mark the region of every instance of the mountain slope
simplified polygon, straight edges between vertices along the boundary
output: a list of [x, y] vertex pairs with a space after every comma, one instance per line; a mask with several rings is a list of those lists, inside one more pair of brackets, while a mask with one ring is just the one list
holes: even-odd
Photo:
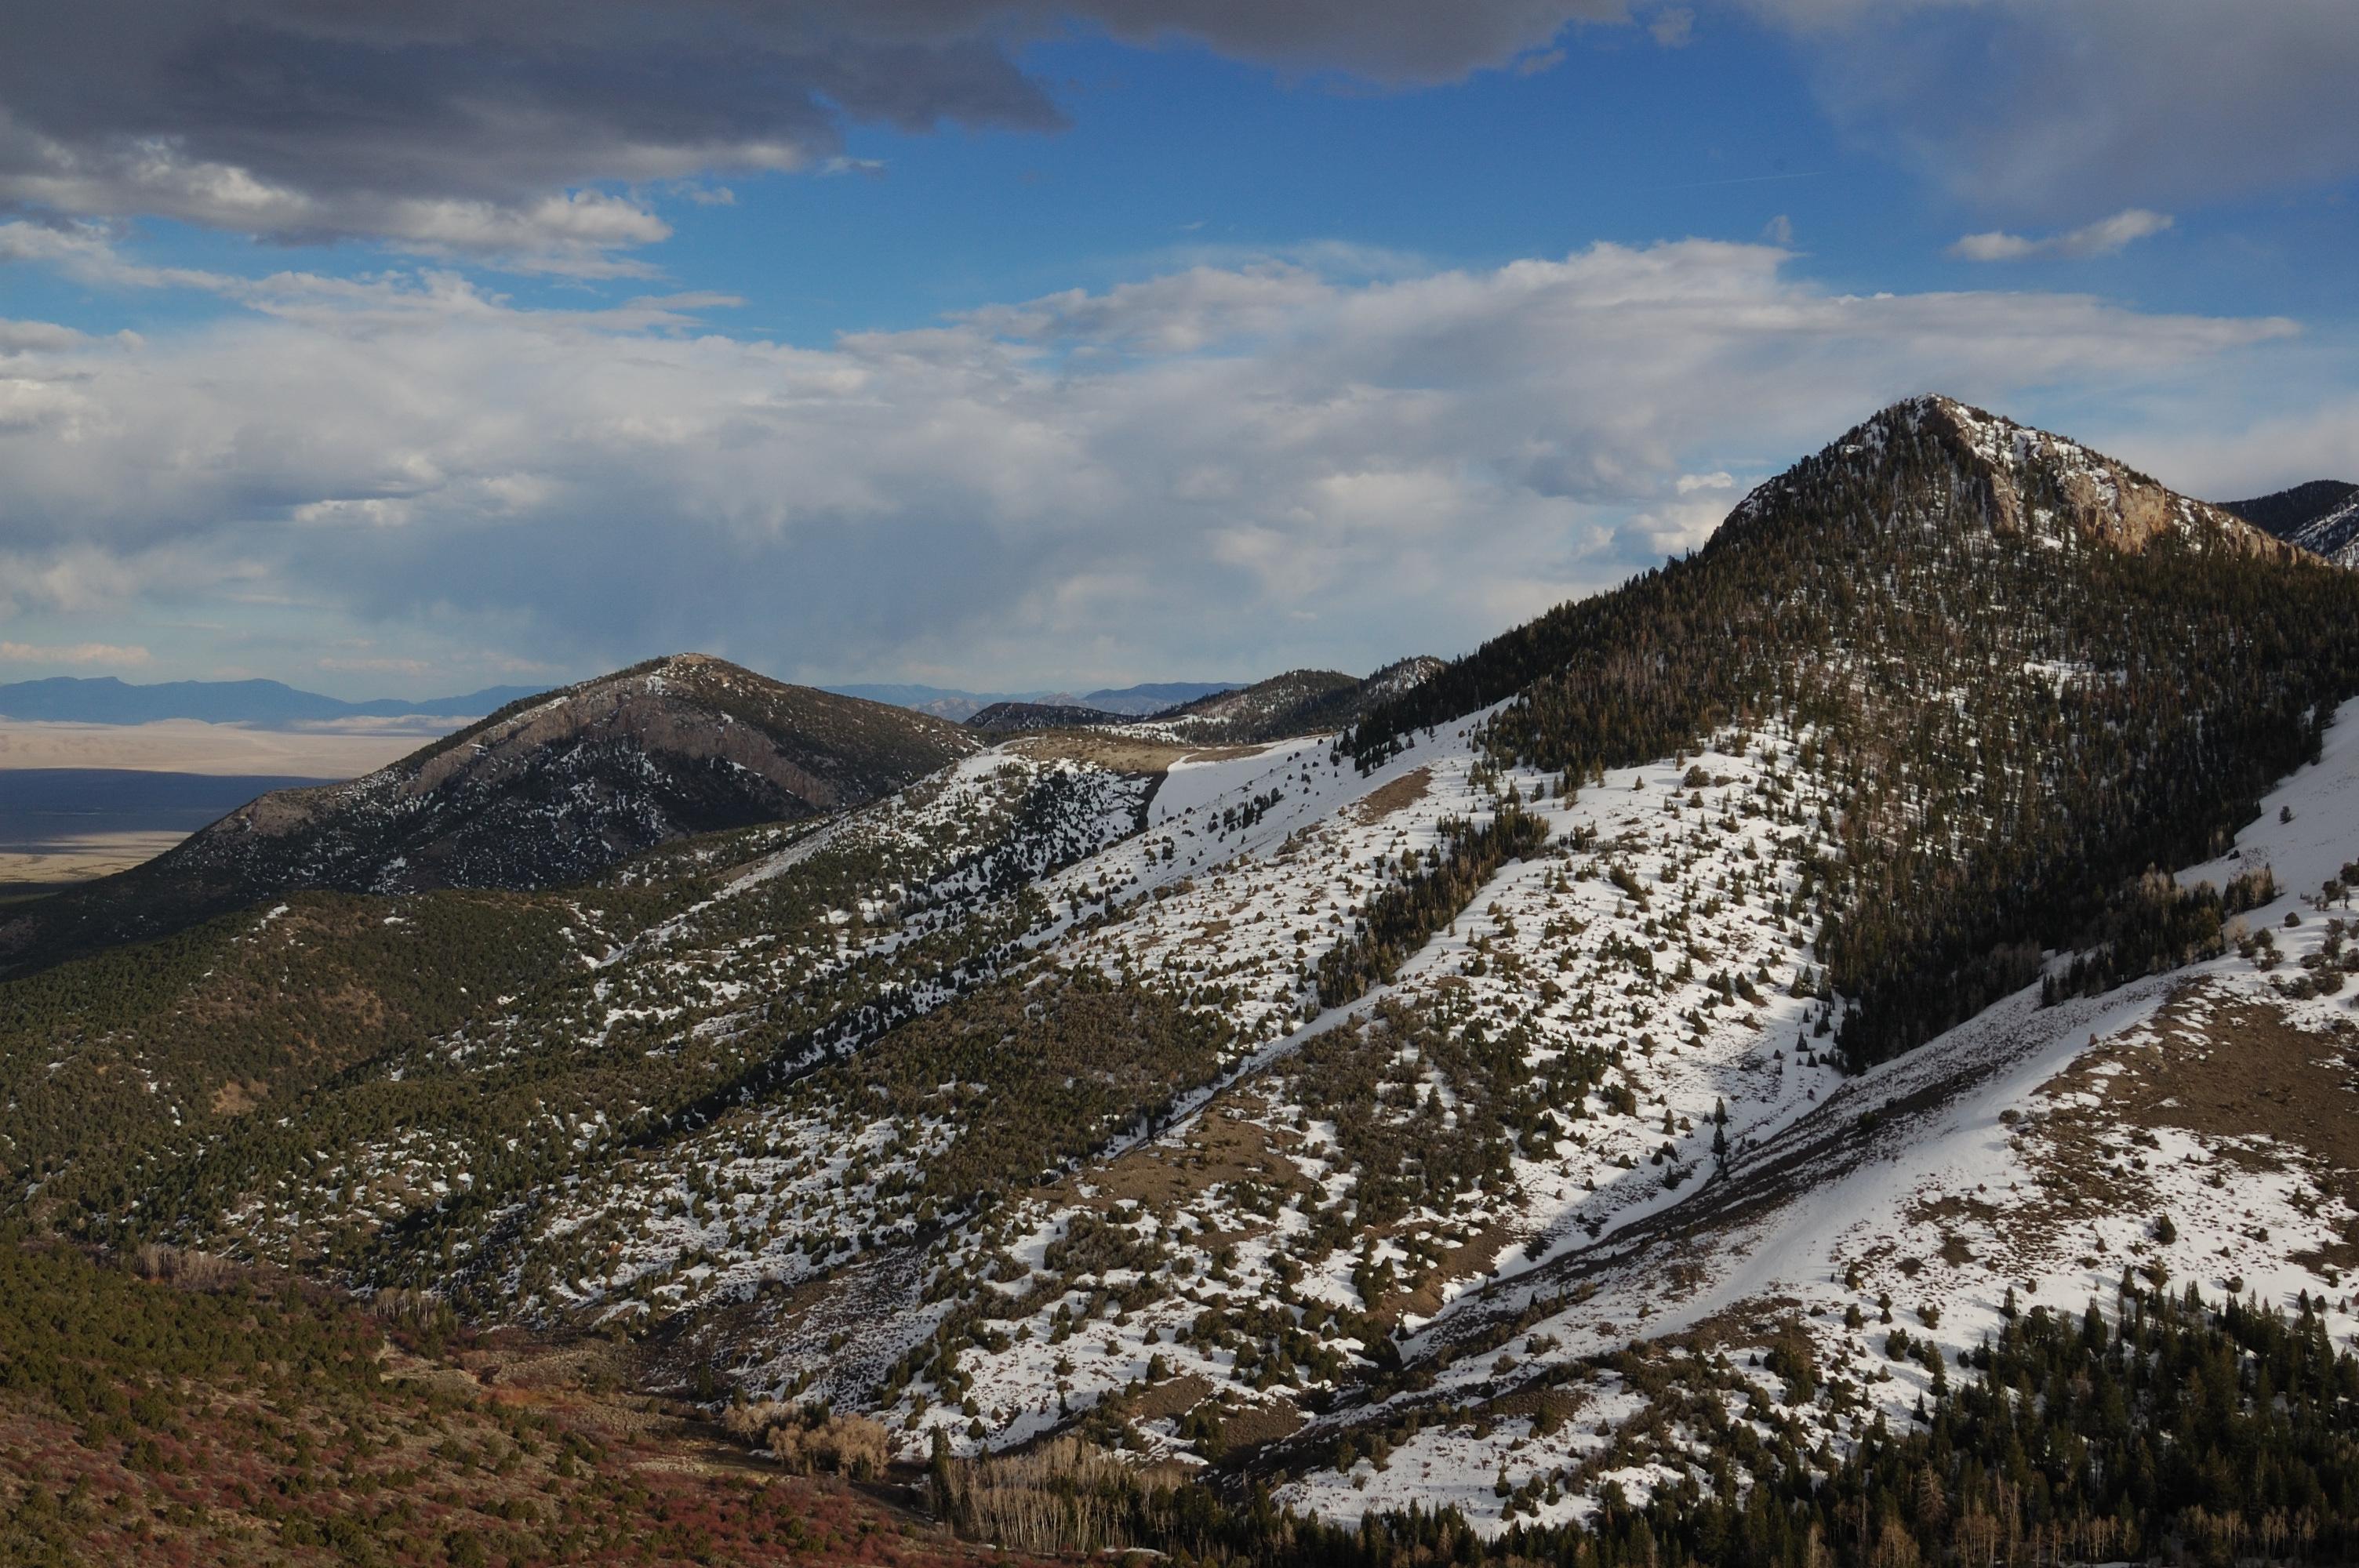
[[2359, 680], [2359, 592], [2316, 557], [2075, 444], [1937, 397], [1895, 406], [1746, 498], [1702, 550], [1608, 595], [1566, 606], [1488, 644], [1364, 719], [1352, 742], [1363, 762], [1396, 751], [1412, 731], [1514, 697], [1487, 730], [1494, 755], [1582, 778], [1597, 768], [1669, 753], [1698, 731], [1732, 719], [1780, 718], [1814, 732], [1815, 766], [1834, 772], [1841, 852], [1815, 871], [1810, 895], [1831, 923], [1821, 943], [1836, 988], [1855, 1000], [1843, 1036], [1856, 1063], [1872, 1062], [1924, 1039], [2017, 986], [2039, 946], [2069, 941], [2125, 876], [2206, 853], [2265, 786], [2314, 750], [2322, 716]]
[[1397, 661], [1361, 679], [1332, 671], [1295, 670], [1242, 687], [1225, 689], [1154, 714], [1154, 720], [1190, 739], [1231, 743], [1248, 743], [1346, 728], [1370, 708], [1409, 689], [1442, 666], [1440, 660], [1420, 656]]
[[[166, 1242], [439, 1293], [473, 1318], [635, 1342], [656, 1384], [873, 1418], [904, 1464], [929, 1462], [940, 1512], [981, 1537], [1083, 1552], [1136, 1545], [1210, 1561], [1812, 1562], [2122, 1558], [2162, 1538], [2336, 1557], [2359, 1497], [2349, 1010], [2359, 775], [2359, 579], [2067, 441], [1937, 398], [1891, 407], [1752, 494], [1697, 556], [1511, 633], [1449, 667], [1280, 681], [1149, 724], [1008, 737], [866, 806], [663, 845], [559, 893], [315, 894], [0, 987], [0, 1170], [32, 1217], [112, 1245]], [[1360, 700], [1349, 735], [1300, 720], [1321, 702]]]
[[1143, 717], [1169, 709], [1173, 707], [1236, 688], [1236, 683], [1156, 682], [1118, 688], [1100, 689], [1083, 694], [1079, 699], [1083, 705], [1130, 717]]
[[519, 702], [379, 772], [345, 784], [276, 792], [251, 802], [150, 863], [33, 906], [0, 930], [0, 947], [19, 964], [88, 946], [166, 933], [212, 914], [304, 888], [386, 893], [437, 888], [534, 888], [576, 880], [680, 836], [835, 811], [904, 786], [974, 749], [955, 725], [898, 708], [773, 682], [713, 658], [681, 654]]
[[1070, 704], [1004, 700], [981, 708], [964, 721], [969, 728], [977, 730], [1010, 731], [1082, 728], [1125, 722], [1124, 715], [1113, 711]]
[[2277, 536], [2310, 550], [2345, 567], [2359, 567], [2359, 484], [2317, 480], [2266, 496], [2225, 503], [2223, 508]]

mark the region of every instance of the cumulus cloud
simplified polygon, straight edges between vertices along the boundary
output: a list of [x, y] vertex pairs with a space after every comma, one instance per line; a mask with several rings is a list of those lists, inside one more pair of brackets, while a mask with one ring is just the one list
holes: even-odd
[[238, 312], [131, 347], [61, 341], [12, 358], [0, 384], [27, 388], [28, 419], [0, 423], [0, 581], [16, 605], [83, 614], [94, 637], [172, 616], [258, 626], [310, 616], [365, 624], [396, 657], [483, 646], [589, 669], [669, 647], [703, 646], [807, 678], [968, 669], [1009, 681], [1201, 666], [1239, 674], [1309, 662], [1368, 666], [1420, 648], [1447, 652], [1698, 542], [1741, 488], [1898, 395], [1940, 388], [1992, 406], [2201, 382], [2229, 357], [2294, 331], [2287, 321], [2144, 313], [2071, 293], [1837, 295], [1790, 276], [1781, 249], [1691, 241], [1387, 279], [1342, 278], [1297, 264], [1192, 268], [1097, 292], [1057, 294], [912, 330], [849, 335], [822, 349], [731, 339], [699, 324], [713, 301], [670, 297], [596, 311], [525, 310], [445, 274], [341, 282], [289, 275], [252, 284]]
[[2169, 229], [2175, 222], [2170, 215], [2140, 209], [2131, 209], [2080, 227], [2043, 236], [2027, 237], [2001, 231], [1964, 235], [1949, 248], [1951, 255], [1977, 262], [2006, 262], [2042, 258], [2087, 259], [2115, 254], [2130, 243]]

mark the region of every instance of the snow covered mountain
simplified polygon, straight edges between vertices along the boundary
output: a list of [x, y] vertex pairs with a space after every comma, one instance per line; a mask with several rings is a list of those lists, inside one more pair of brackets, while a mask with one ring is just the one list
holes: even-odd
[[2281, 538], [2347, 567], [2359, 567], [2359, 484], [2318, 480], [2268, 495], [2224, 504], [2225, 509]]
[[[472, 864], [473, 812], [433, 818], [423, 853], [343, 892], [299, 895], [0, 989], [0, 1159], [28, 1217], [100, 1243], [171, 1242], [325, 1274], [363, 1290], [429, 1290], [480, 1321], [632, 1346], [650, 1385], [729, 1399], [734, 1431], [864, 1441], [928, 1467], [933, 1506], [980, 1539], [1088, 1552], [1470, 1538], [1564, 1562], [2109, 1559], [2134, 1541], [2303, 1540], [2330, 1557], [2349, 1537], [2359, 1101], [2346, 980], [2359, 958], [2359, 578], [2100, 454], [1938, 397], [1890, 407], [1746, 498], [1702, 551], [1445, 664], [1413, 660], [1365, 680], [1299, 673], [1132, 723], [984, 737], [869, 730], [866, 802], [656, 844], [561, 892], [438, 890], [407, 865]], [[753, 726], [722, 693], [743, 673], [678, 664], [617, 677], [619, 705], [655, 704], [678, 682]], [[641, 752], [688, 733], [733, 767], [759, 772], [717, 719], [634, 719]], [[496, 804], [506, 715], [411, 780], [477, 764]], [[2286, 1481], [2259, 1489], [2220, 1454], [2264, 1453]]]

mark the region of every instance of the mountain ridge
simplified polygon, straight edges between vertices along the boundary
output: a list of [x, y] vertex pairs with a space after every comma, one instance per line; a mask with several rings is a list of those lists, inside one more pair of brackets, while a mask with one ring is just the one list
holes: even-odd
[[2359, 568], [2359, 485], [2343, 481], [2314, 481], [2267, 495], [2223, 504], [2224, 509], [2287, 541], [2310, 550], [2347, 568]]
[[524, 697], [359, 780], [272, 792], [248, 803], [142, 867], [74, 889], [0, 925], [0, 947], [21, 961], [61, 940], [71, 946], [166, 934], [179, 925], [287, 892], [311, 889], [384, 893], [442, 887], [530, 889], [591, 875], [623, 859], [686, 835], [827, 813], [914, 782], [974, 746], [954, 725], [902, 709], [771, 681], [704, 654], [656, 659], [577, 685]]

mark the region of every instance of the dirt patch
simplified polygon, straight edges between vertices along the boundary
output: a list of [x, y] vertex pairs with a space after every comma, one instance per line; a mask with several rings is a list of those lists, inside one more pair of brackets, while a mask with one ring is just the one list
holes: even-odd
[[1025, 735], [1007, 743], [1024, 756], [1048, 760], [1069, 759], [1131, 775], [1149, 775], [1166, 773], [1173, 763], [1194, 754], [1190, 748], [1152, 741], [1086, 731], [1055, 731]]
[[1442, 1256], [1430, 1274], [1415, 1289], [1389, 1298], [1375, 1314], [1379, 1323], [1397, 1323], [1405, 1314], [1429, 1318], [1438, 1314], [1444, 1303], [1444, 1290], [1451, 1281], [1489, 1277], [1496, 1260], [1515, 1239], [1514, 1232], [1503, 1226], [1492, 1226], [1474, 1233]]
[[1419, 767], [1375, 790], [1357, 803], [1356, 811], [1363, 824], [1373, 824], [1424, 798], [1430, 792], [1432, 775], [1430, 767]]
[[1989, 1224], [1996, 1220], [1999, 1211], [1995, 1205], [1962, 1195], [1951, 1194], [1932, 1201], [1919, 1201], [1910, 1207], [1906, 1217], [1915, 1223], [1953, 1222], [1969, 1218], [1982, 1224]]
[[1190, 1374], [1154, 1385], [1129, 1399], [1125, 1405], [1135, 1420], [1151, 1421], [1180, 1416], [1214, 1393], [1214, 1384], [1200, 1374]]
[[[2035, 1166], [2052, 1204], [2122, 1207], [2153, 1201], [2136, 1151], [2139, 1132], [2167, 1128], [2198, 1135], [2215, 1158], [2248, 1172], [2278, 1172], [2297, 1164], [2320, 1190], [2359, 1208], [2359, 1031], [2341, 1023], [2332, 1034], [2294, 1027], [2279, 1008], [2194, 986], [2174, 997], [2139, 1033], [2089, 1052], [2045, 1088], [2059, 1107], [2038, 1120], [2042, 1156]], [[2359, 1268], [2359, 1223], [2353, 1224], [2339, 1243], [2293, 1259], [2310, 1267]], [[2131, 1149], [2105, 1133], [2126, 1129]]]
[[1182, 1203], [1226, 1182], [1253, 1181], [1288, 1192], [1309, 1187], [1283, 1150], [1287, 1138], [1217, 1108], [1208, 1110], [1176, 1148], [1158, 1142], [1134, 1149], [1088, 1178], [1096, 1194], [1086, 1202], [1102, 1210], [1126, 1200], [1160, 1217], [1169, 1217]]
[[225, 1082], [215, 1091], [210, 1105], [211, 1113], [216, 1116], [234, 1116], [245, 1114], [255, 1108], [267, 1094], [267, 1087], [258, 1080], [242, 1081], [233, 1079]]
[[1285, 1440], [1305, 1425], [1305, 1418], [1290, 1401], [1278, 1400], [1266, 1403], [1252, 1403], [1227, 1414], [1221, 1425], [1221, 1440], [1229, 1448], [1254, 1447]]

